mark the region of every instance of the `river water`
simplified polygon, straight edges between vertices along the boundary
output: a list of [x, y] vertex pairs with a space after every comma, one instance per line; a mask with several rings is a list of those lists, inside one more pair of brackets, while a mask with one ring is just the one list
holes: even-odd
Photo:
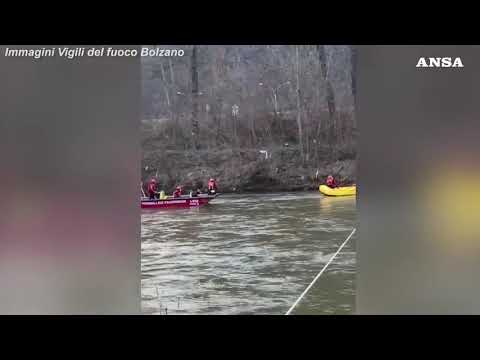
[[[142, 313], [149, 314], [285, 314], [290, 307], [325, 265], [356, 226], [356, 210], [355, 197], [325, 197], [317, 192], [296, 193], [223, 195], [206, 206], [198, 208], [173, 210], [142, 211], [141, 223], [142, 227]], [[354, 312], [355, 296], [355, 239], [354, 235], [291, 314], [349, 314]]]

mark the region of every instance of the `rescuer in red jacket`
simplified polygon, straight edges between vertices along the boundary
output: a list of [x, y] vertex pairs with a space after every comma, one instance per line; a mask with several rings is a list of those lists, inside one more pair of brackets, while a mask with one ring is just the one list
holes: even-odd
[[180, 197], [182, 193], [182, 190], [180, 186], [177, 186], [175, 192], [174, 190], [173, 197], [175, 198]]
[[330, 175], [327, 177], [326, 184], [327, 186], [331, 188], [336, 188], [337, 186], [337, 184], [334, 178], [332, 178], [334, 177]]
[[157, 182], [156, 180], [152, 178], [149, 183], [148, 186], [147, 190], [148, 196], [151, 199], [155, 199], [158, 192], [158, 187]]
[[209, 182], [208, 183], [208, 193], [213, 194], [217, 192], [217, 184], [215, 180], [216, 179], [210, 178]]

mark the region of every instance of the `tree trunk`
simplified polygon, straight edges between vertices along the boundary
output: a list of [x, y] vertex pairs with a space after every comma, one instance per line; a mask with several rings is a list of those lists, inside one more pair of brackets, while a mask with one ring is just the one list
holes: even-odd
[[235, 147], [237, 144], [237, 129], [236, 118], [232, 113], [232, 118], [231, 116], [232, 122], [232, 147]]
[[198, 74], [197, 51], [197, 47], [198, 46], [194, 45], [192, 50], [191, 61], [191, 68], [192, 90], [192, 116], [191, 120], [192, 132], [192, 144], [194, 149], [198, 149], [198, 136], [199, 132], [198, 115]]
[[357, 93], [356, 84], [356, 77], [357, 57], [357, 50], [354, 45], [351, 48], [351, 85], [353, 98], [354, 108], [356, 111], [356, 97]]
[[175, 85], [175, 80], [173, 68], [171, 59], [169, 57], [169, 67], [170, 71], [171, 83], [174, 87]]
[[255, 127], [255, 117], [256, 115], [254, 103], [256, 97], [252, 96], [250, 98], [249, 113], [247, 114], [249, 118], [250, 125], [251, 141], [251, 146], [253, 147], [256, 145], [257, 141]]
[[335, 127], [335, 120], [336, 110], [334, 93], [333, 88], [328, 76], [328, 68], [326, 56], [325, 45], [317, 45], [317, 49], [319, 58], [320, 66], [323, 80], [326, 85], [326, 100], [328, 108], [329, 113], [328, 136], [328, 141], [330, 145], [334, 145]]
[[357, 103], [357, 88], [356, 77], [357, 71], [356, 73], [357, 65], [357, 50], [354, 45], [351, 48], [351, 82], [353, 101], [353, 114], [351, 122], [350, 131], [348, 135], [348, 139], [351, 140], [352, 138], [354, 129], [356, 129], [356, 125]]
[[299, 53], [298, 46], [295, 46], [295, 51], [296, 85], [296, 94], [297, 116], [297, 121], [298, 133], [299, 143], [302, 161], [303, 163], [304, 157], [303, 135], [303, 131], [301, 117], [301, 109], [300, 88], [300, 84], [299, 75], [300, 71], [299, 58]]
[[274, 112], [275, 118], [277, 118], [278, 112], [277, 96], [276, 91], [273, 92], [274, 104]]
[[173, 113], [169, 94], [169, 90], [167, 85], [165, 73], [163, 65], [163, 63], [160, 63], [161, 69], [162, 80], [167, 103], [170, 120], [171, 121], [173, 122], [173, 128], [172, 135], [174, 144], [176, 144], [176, 125], [177, 125], [173, 118]]
[[164, 68], [162, 63], [160, 63], [161, 68], [162, 80], [163, 85], [166, 98], [167, 102], [167, 105], [170, 109], [170, 100], [168, 88], [165, 76]]

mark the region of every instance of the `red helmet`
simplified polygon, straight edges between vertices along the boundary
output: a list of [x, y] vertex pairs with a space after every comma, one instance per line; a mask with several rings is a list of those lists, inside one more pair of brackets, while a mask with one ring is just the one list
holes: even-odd
[[157, 182], [155, 178], [153, 178], [149, 181], [152, 183], [156, 183]]
[[216, 181], [212, 178], [211, 177], [209, 181]]
[[182, 187], [178, 186], [177, 185], [176, 190], [181, 190], [181, 188]]
[[333, 179], [333, 176], [332, 175], [328, 175], [327, 179]]

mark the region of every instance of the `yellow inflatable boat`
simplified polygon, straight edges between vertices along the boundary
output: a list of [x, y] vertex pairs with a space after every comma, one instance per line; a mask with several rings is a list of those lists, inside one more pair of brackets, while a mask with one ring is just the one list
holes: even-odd
[[327, 196], [341, 196], [356, 195], [356, 186], [342, 187], [335, 188], [331, 188], [325, 185], [320, 185], [319, 187], [319, 191], [323, 194]]

